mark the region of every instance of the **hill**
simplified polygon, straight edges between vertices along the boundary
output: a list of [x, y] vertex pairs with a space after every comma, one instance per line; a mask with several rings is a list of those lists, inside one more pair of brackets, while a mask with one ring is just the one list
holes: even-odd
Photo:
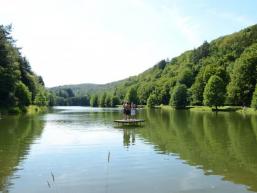
[[[89, 100], [93, 97], [97, 96], [99, 105], [101, 100], [105, 100], [108, 95], [117, 97], [120, 101], [124, 100], [133, 101], [139, 104], [148, 104], [150, 106], [164, 104], [171, 104], [178, 107], [181, 102], [180, 98], [185, 97], [183, 104], [199, 105], [220, 106], [225, 104], [234, 105], [241, 105], [250, 106], [252, 101], [254, 91], [255, 91], [257, 72], [256, 73], [257, 63], [257, 25], [253, 25], [238, 32], [225, 36], [219, 38], [210, 42], [205, 41], [202, 45], [195, 49], [187, 51], [169, 61], [162, 60], [151, 68], [140, 74], [117, 82], [104, 85], [87, 85], [87, 84], [67, 86], [66, 88], [72, 89], [76, 95], [88, 95]], [[215, 76], [212, 81], [209, 81], [212, 76]], [[105, 106], [109, 106], [105, 103], [101, 103]], [[181, 93], [186, 93], [186, 95], [181, 95]], [[208, 89], [204, 88], [208, 85]], [[219, 100], [214, 99], [219, 98]]]
[[82, 96], [95, 94], [99, 94], [103, 92], [108, 92], [109, 90], [113, 90], [117, 85], [121, 84], [124, 80], [120, 80], [122, 81], [118, 81], [110, 83], [104, 84], [100, 84], [86, 83], [82, 84], [66, 85], [49, 88], [50, 91], [57, 92], [61, 90], [67, 89], [71, 89], [73, 92], [75, 96]]

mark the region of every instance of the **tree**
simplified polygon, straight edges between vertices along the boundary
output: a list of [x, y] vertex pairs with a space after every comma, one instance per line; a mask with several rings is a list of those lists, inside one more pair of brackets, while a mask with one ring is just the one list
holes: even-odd
[[169, 83], [167, 83], [163, 85], [160, 95], [161, 95], [161, 104], [168, 105], [170, 100], [170, 87]]
[[97, 95], [93, 95], [92, 97], [91, 95], [90, 102], [90, 106], [93, 107], [98, 107], [99, 105], [98, 100], [98, 96]]
[[255, 90], [253, 94], [253, 95], [251, 103], [251, 107], [255, 109], [256, 111], [257, 107], [257, 86], [256, 84]]
[[112, 99], [110, 95], [108, 94], [105, 99], [105, 107], [111, 107], [111, 105]]
[[120, 105], [120, 101], [118, 97], [114, 95], [113, 95], [111, 99], [111, 107], [114, 107], [118, 105], [119, 103]]
[[210, 44], [206, 41], [204, 41], [204, 42], [201, 46], [196, 49], [193, 50], [192, 60], [195, 64], [199, 62], [199, 60], [203, 58], [208, 56], [210, 51]]
[[139, 103], [144, 105], [147, 104], [147, 100], [149, 96], [154, 89], [154, 86], [151, 84], [141, 83], [137, 90], [137, 96], [139, 101], [138, 101]]
[[15, 88], [19, 80], [20, 76], [19, 66], [18, 59], [19, 55], [18, 50], [13, 44], [15, 43], [10, 35], [11, 31], [11, 26], [7, 26], [5, 27], [1, 25], [0, 26], [0, 106], [5, 107], [11, 106], [14, 105], [15, 99], [14, 101], [14, 96]]
[[51, 92], [50, 91], [48, 95], [49, 103], [48, 105], [50, 106], [54, 106], [56, 103], [56, 96]]
[[182, 84], [177, 84], [179, 85], [176, 85], [172, 91], [171, 97], [170, 100], [170, 105], [176, 108], [185, 108], [187, 104], [187, 89], [186, 85]]
[[25, 85], [21, 82], [19, 82], [16, 87], [15, 92], [15, 96], [17, 99], [18, 106], [21, 107], [29, 106], [31, 103], [31, 93], [26, 85]]
[[202, 105], [203, 99], [203, 93], [205, 85], [204, 81], [203, 80], [204, 69], [202, 69], [198, 74], [196, 77], [196, 79], [190, 90], [192, 94], [191, 97], [191, 104], [194, 105]]
[[194, 79], [193, 75], [192, 70], [191, 70], [187, 68], [186, 68], [182, 70], [181, 70], [177, 78], [177, 81], [181, 84], [185, 84], [188, 88], [192, 86], [191, 85], [193, 84], [193, 77]]
[[206, 86], [205, 87], [203, 96], [204, 98], [204, 104], [208, 106], [215, 106], [216, 110], [218, 106], [222, 106], [224, 104], [226, 92], [225, 86], [223, 81], [219, 76], [215, 75], [213, 75], [209, 80]]
[[105, 104], [107, 95], [108, 94], [104, 93], [103, 94], [100, 99], [100, 104], [99, 102], [100, 107], [106, 107], [106, 102]]
[[231, 77], [231, 81], [228, 86], [228, 96], [231, 103], [235, 105], [244, 105], [249, 106], [251, 103], [252, 95], [254, 91], [256, 83], [257, 72], [256, 67], [257, 69], [257, 42], [250, 47], [244, 51], [238, 60], [236, 61], [234, 69]]
[[35, 104], [39, 106], [47, 106], [48, 104], [48, 94], [43, 87], [39, 87], [38, 90], [38, 91], [35, 98], [34, 103]]
[[133, 87], [131, 87], [126, 94], [125, 99], [126, 101], [135, 103], [136, 105], [138, 103], [137, 92], [137, 90]]
[[156, 104], [156, 100], [157, 96], [153, 93], [148, 97], [147, 101], [147, 105], [149, 108], [153, 108]]

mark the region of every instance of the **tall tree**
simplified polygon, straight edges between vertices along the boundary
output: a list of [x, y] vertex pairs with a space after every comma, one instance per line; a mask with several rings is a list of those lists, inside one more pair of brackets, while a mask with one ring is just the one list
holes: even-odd
[[100, 99], [100, 104], [98, 104], [102, 107], [106, 107], [106, 102], [105, 104], [106, 100], [107, 94], [104, 92]]
[[29, 106], [31, 103], [31, 93], [26, 85], [25, 85], [21, 82], [19, 82], [16, 87], [15, 92], [15, 96], [17, 99], [18, 106], [21, 107]]
[[228, 96], [230, 100], [231, 103], [237, 105], [244, 105], [248, 106], [252, 103], [251, 102], [252, 95], [254, 91], [256, 83], [257, 71], [257, 43], [256, 43], [251, 46], [251, 47], [247, 48], [236, 62], [235, 65], [231, 79], [231, 81], [229, 85], [228, 86]]
[[14, 41], [10, 35], [11, 31], [11, 26], [7, 26], [5, 27], [1, 25], [0, 28], [0, 106], [10, 106], [14, 105], [14, 95], [15, 87], [19, 81], [20, 75], [19, 67], [18, 58], [19, 55], [18, 50], [14, 45]]
[[256, 84], [255, 90], [253, 94], [253, 95], [251, 103], [251, 107], [255, 109], [256, 111], [257, 107], [257, 86]]
[[174, 87], [171, 92], [172, 92], [170, 100], [170, 105], [176, 108], [185, 108], [187, 104], [187, 89], [186, 85], [182, 84], [179, 84]]
[[125, 98], [126, 101], [136, 103], [137, 104], [138, 103], [137, 92], [137, 91], [135, 87], [131, 87], [127, 92]]
[[91, 95], [90, 102], [90, 106], [94, 107], [98, 107], [99, 105], [98, 100], [98, 96], [97, 95], [93, 95], [92, 97]]
[[148, 98], [147, 103], [147, 105], [149, 108], [153, 108], [155, 106], [157, 102], [156, 101], [157, 97], [153, 92]]
[[215, 106], [216, 110], [218, 106], [222, 106], [224, 104], [226, 91], [225, 86], [223, 81], [219, 76], [213, 75], [209, 80], [206, 86], [205, 87], [203, 97], [204, 95], [204, 104], [208, 106]]

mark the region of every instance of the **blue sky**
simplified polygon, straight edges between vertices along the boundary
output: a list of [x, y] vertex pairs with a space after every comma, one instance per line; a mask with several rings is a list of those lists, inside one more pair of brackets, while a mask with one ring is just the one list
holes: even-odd
[[256, 9], [257, 5], [257, 0], [234, 1], [230, 0], [190, 0], [90, 0], [0, 0], [0, 24], [13, 24], [13, 34], [18, 46], [23, 48], [22, 52], [29, 60], [34, 71], [42, 76], [47, 86], [82, 83], [105, 83], [122, 79], [140, 73], [156, 64], [159, 60], [174, 57], [189, 49], [197, 48], [204, 40], [210, 41], [220, 36], [229, 34], [256, 23], [257, 19]]

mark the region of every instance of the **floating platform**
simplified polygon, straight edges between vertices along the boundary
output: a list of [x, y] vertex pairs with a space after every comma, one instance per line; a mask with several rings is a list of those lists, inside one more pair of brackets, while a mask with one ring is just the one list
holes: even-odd
[[146, 121], [143, 119], [129, 119], [125, 120], [127, 119], [123, 119], [121, 120], [114, 120], [114, 122], [118, 123], [119, 126], [119, 124], [124, 125], [142, 125], [140, 124]]

